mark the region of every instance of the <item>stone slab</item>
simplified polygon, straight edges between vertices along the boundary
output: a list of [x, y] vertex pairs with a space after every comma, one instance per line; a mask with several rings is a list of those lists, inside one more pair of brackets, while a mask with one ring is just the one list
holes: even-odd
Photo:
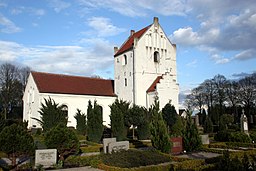
[[119, 142], [115, 142], [109, 143], [108, 150], [109, 148], [109, 153], [121, 151], [119, 150], [128, 150], [129, 148], [129, 141], [121, 141]]
[[55, 163], [56, 165], [57, 159], [57, 149], [44, 149], [42, 150], [36, 150], [35, 157], [35, 166], [42, 165], [43, 165], [44, 168], [47, 168], [53, 166]]
[[202, 143], [203, 144], [210, 144], [209, 137], [209, 135], [207, 134], [203, 134], [205, 135], [200, 135]]
[[108, 153], [108, 149], [109, 143], [113, 143], [116, 142], [116, 138], [104, 138], [103, 141], [103, 149], [104, 153]]

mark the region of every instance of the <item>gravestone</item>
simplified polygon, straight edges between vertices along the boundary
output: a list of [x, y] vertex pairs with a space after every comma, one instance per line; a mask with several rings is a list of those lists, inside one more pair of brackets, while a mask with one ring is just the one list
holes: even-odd
[[170, 140], [173, 144], [171, 151], [172, 154], [179, 154], [183, 152], [183, 142], [182, 137], [172, 137]]
[[243, 109], [242, 114], [240, 119], [241, 127], [241, 131], [247, 134], [248, 135], [249, 135], [248, 130], [248, 121], [246, 115], [245, 116], [244, 111]]
[[42, 150], [36, 150], [35, 157], [35, 166], [37, 166], [41, 165], [45, 168], [48, 168], [54, 165], [55, 163], [56, 165], [57, 159], [57, 149], [44, 149]]
[[200, 135], [202, 143], [203, 144], [208, 144], [206, 145], [210, 144], [209, 139], [209, 135], [207, 134], [203, 134], [205, 135]]
[[128, 150], [129, 148], [129, 141], [121, 141], [117, 142], [113, 142], [109, 143], [108, 147], [108, 151], [111, 155], [112, 152], [117, 152], [121, 150]]
[[109, 150], [108, 146], [109, 148], [109, 143], [111, 143], [116, 142], [116, 138], [104, 138], [103, 141], [103, 149], [104, 153], [109, 153], [109, 152], [108, 148]]

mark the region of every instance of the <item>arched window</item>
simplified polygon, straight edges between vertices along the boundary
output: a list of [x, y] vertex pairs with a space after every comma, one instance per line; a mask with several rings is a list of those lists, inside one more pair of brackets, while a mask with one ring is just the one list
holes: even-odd
[[158, 51], [155, 51], [154, 54], [154, 62], [160, 62], [160, 55]]
[[62, 105], [61, 111], [62, 110], [67, 120], [68, 118], [68, 106], [66, 105]]
[[127, 55], [124, 55], [123, 58], [122, 64], [125, 65], [127, 64]]

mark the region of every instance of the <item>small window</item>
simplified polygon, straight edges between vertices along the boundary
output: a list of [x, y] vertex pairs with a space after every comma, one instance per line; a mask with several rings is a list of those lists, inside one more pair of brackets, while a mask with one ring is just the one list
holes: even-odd
[[124, 54], [122, 64], [125, 65], [127, 64], [127, 56], [125, 55]]
[[127, 79], [125, 77], [125, 86], [127, 86]]
[[117, 58], [117, 63], [119, 63], [119, 58]]
[[66, 119], [68, 119], [68, 106], [66, 105], [62, 105], [61, 111], [62, 109], [64, 116], [65, 114]]
[[160, 56], [158, 51], [155, 51], [154, 54], [154, 62], [160, 62]]

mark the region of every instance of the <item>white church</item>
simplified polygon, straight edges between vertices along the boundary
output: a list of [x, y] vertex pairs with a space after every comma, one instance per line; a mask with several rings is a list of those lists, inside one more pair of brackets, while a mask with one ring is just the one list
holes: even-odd
[[28, 121], [28, 128], [41, 127], [39, 123], [31, 118], [36, 118], [40, 119], [39, 111], [44, 100], [50, 98], [60, 105], [64, 105], [68, 116], [68, 126], [76, 127], [76, 121], [74, 117], [78, 109], [86, 113], [89, 99], [93, 102], [95, 99], [102, 108], [103, 114], [103, 124], [109, 127], [110, 121], [110, 105], [114, 102], [116, 98], [128, 101], [132, 104], [143, 106], [149, 108], [153, 103], [156, 96], [158, 97], [160, 105], [160, 109], [164, 107], [167, 103], [171, 103], [177, 110], [179, 109], [178, 102], [179, 86], [177, 82], [176, 57], [176, 45], [171, 43], [155, 16], [152, 24], [138, 31], [131, 30], [130, 35], [126, 41], [122, 44], [120, 48], [114, 46], [114, 72], [115, 70], [114, 80], [106, 80], [104, 79], [65, 75], [39, 72], [31, 72], [28, 79], [23, 98], [23, 120]]

